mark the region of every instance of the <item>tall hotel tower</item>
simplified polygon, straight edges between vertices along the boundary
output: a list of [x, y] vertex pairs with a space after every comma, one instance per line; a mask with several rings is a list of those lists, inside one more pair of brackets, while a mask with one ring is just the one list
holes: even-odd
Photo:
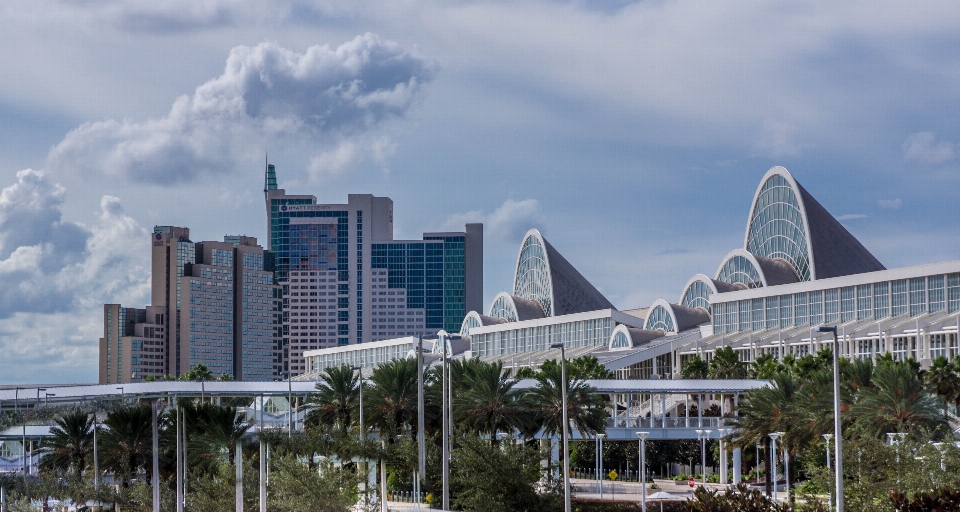
[[188, 227], [156, 226], [151, 234], [152, 254], [152, 305], [142, 309], [123, 307], [118, 304], [104, 304], [104, 336], [100, 340], [100, 384], [134, 382], [167, 375], [178, 377], [202, 362], [216, 376], [227, 374], [238, 380], [273, 380], [279, 378], [283, 367], [280, 287], [275, 285], [269, 254], [250, 236], [226, 236], [223, 241], [191, 242]]
[[346, 204], [318, 204], [315, 195], [290, 195], [278, 188], [275, 167], [267, 164], [264, 189], [268, 226], [269, 248], [275, 259], [275, 281], [282, 287], [284, 355], [288, 371], [294, 376], [306, 372], [303, 351], [405, 336], [431, 334], [441, 329], [456, 332], [468, 311], [480, 308], [483, 302], [483, 224], [466, 224], [464, 232], [424, 233], [422, 240], [393, 240], [393, 203], [391, 199], [367, 194], [350, 194]]

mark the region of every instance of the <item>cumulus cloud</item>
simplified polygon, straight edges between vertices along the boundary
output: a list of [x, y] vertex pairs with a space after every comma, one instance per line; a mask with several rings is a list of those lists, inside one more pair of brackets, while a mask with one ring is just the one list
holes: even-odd
[[72, 131], [48, 154], [48, 167], [57, 170], [106, 173], [140, 181], [167, 184], [191, 181], [199, 176], [228, 173], [235, 167], [235, 161], [269, 140], [293, 141], [322, 148], [311, 167], [321, 172], [336, 172], [350, 161], [351, 137], [366, 137], [384, 121], [404, 115], [418, 99], [422, 84], [432, 79], [432, 64], [421, 56], [367, 32], [335, 48], [314, 45], [301, 54], [267, 41], [254, 47], [240, 46], [232, 48], [222, 75], [198, 87], [192, 96], [179, 96], [165, 117], [140, 121], [127, 119], [85, 123]]
[[487, 214], [482, 210], [477, 210], [464, 213], [455, 214], [447, 218], [443, 225], [442, 229], [449, 230], [462, 230], [465, 223], [483, 223], [486, 237], [508, 242], [519, 242], [527, 231], [531, 228], [537, 228], [542, 230], [544, 221], [539, 201], [532, 199], [527, 199], [519, 201], [508, 199], [491, 213]]
[[884, 199], [878, 200], [879, 207], [890, 209], [898, 209], [902, 206], [903, 202], [900, 198], [893, 199]]
[[955, 159], [954, 148], [955, 144], [945, 141], [936, 142], [936, 137], [934, 132], [920, 132], [908, 136], [902, 145], [904, 156], [906, 160], [929, 164], [936, 164]]
[[17, 182], [0, 191], [0, 318], [8, 318], [18, 313], [49, 313], [70, 310], [78, 306], [95, 304], [116, 293], [123, 296], [142, 295], [142, 286], [148, 279], [137, 274], [145, 272], [141, 265], [139, 269], [131, 263], [144, 259], [146, 252], [129, 241], [146, 237], [146, 231], [123, 212], [119, 199], [109, 196], [102, 198], [97, 224], [89, 227], [63, 220], [60, 208], [65, 199], [65, 190], [59, 185], [50, 181], [43, 172], [27, 169], [17, 173]]

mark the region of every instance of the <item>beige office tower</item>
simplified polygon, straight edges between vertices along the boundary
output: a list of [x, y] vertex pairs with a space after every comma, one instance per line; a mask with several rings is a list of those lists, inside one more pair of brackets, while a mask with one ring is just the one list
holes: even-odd
[[166, 374], [165, 311], [164, 309], [149, 305], [145, 309], [125, 308], [118, 304], [104, 304], [104, 337], [99, 340], [100, 352], [99, 383], [106, 384], [141, 381], [150, 377], [158, 379]]
[[257, 243], [256, 237], [226, 236], [223, 241], [191, 242], [187, 227], [156, 226], [152, 235], [152, 305], [142, 310], [110, 304], [104, 306], [104, 335], [100, 343], [100, 383], [141, 381], [149, 377], [179, 376], [202, 362], [215, 376], [228, 375], [237, 380], [272, 380], [278, 378], [282, 370], [280, 287], [273, 284], [272, 259]]

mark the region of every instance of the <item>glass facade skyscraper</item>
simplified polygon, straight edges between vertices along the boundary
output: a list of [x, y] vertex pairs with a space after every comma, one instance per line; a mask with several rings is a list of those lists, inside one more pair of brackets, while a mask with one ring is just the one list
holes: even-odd
[[275, 258], [275, 278], [283, 293], [283, 326], [286, 368], [295, 376], [306, 371], [303, 351], [405, 336], [432, 334], [441, 329], [456, 330], [467, 311], [482, 304], [482, 224], [468, 224], [463, 232], [424, 234], [423, 240], [393, 240], [393, 200], [366, 194], [349, 194], [346, 204], [317, 204], [316, 196], [290, 195], [277, 187], [276, 169], [268, 164], [265, 176], [265, 201], [270, 249]]

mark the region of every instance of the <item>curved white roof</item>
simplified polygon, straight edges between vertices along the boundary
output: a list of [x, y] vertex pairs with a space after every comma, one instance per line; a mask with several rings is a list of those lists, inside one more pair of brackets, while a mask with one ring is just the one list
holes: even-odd
[[512, 295], [518, 298], [535, 301], [540, 304], [545, 316], [556, 316], [603, 309], [617, 309], [567, 261], [542, 235], [537, 229], [530, 229], [524, 237], [518, 255]]
[[801, 282], [886, 269], [883, 265], [821, 205], [803, 188], [785, 168], [776, 165], [765, 173], [756, 191], [750, 208], [744, 242], [745, 250], [760, 257], [783, 261], [790, 265]]

